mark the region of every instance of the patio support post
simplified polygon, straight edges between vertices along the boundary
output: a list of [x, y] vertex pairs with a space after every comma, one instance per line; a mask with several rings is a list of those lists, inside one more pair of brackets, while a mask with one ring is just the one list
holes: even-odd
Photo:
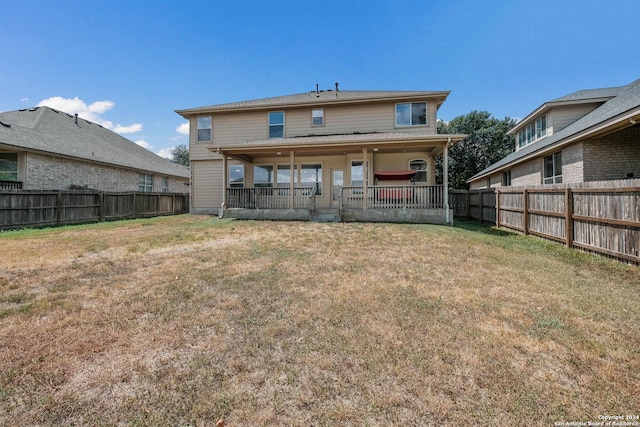
[[448, 185], [449, 187], [448, 178], [448, 149], [451, 144], [451, 138], [449, 137], [444, 147], [443, 154], [443, 193], [445, 213], [445, 220], [448, 225], [450, 223], [449, 200], [449, 196]]
[[228, 172], [227, 157], [225, 153], [222, 156], [223, 171], [222, 169], [222, 204], [218, 214], [218, 218], [223, 218], [225, 208], [226, 208], [227, 195], [226, 188], [226, 184], [228, 179], [227, 176]]
[[290, 153], [290, 188], [289, 203], [289, 207], [290, 209], [294, 209], [295, 200], [294, 200], [295, 178], [295, 172], [294, 168], [295, 162], [295, 154], [293, 150]]
[[363, 209], [367, 210], [367, 192], [368, 172], [369, 168], [368, 166], [367, 149], [366, 147], [362, 149], [363, 163]]

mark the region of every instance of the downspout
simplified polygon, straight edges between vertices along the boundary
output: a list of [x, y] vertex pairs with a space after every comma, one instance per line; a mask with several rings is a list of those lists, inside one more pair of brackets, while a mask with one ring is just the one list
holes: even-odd
[[226, 191], [227, 175], [228, 173], [227, 158], [226, 154], [222, 154], [223, 158], [222, 161], [223, 165], [222, 182], [222, 204], [219, 210], [218, 215], [219, 218], [223, 218], [226, 207], [227, 195]]
[[295, 165], [295, 154], [293, 150], [291, 150], [290, 155], [290, 171], [289, 206], [290, 209], [294, 209], [295, 205], [295, 193], [294, 195], [295, 187], [296, 176]]
[[450, 216], [449, 201], [449, 196], [448, 185], [449, 187], [448, 178], [448, 150], [451, 145], [451, 137], [448, 137], [447, 143], [445, 145], [443, 153], [443, 191], [445, 214], [445, 220], [448, 225], [452, 223]]

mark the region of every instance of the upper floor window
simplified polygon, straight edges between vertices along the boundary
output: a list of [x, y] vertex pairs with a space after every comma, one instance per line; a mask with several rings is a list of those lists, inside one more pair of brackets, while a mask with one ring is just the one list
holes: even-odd
[[522, 148], [527, 145], [533, 142], [546, 136], [547, 132], [546, 115], [544, 115], [529, 125], [518, 133], [517, 138], [517, 143], [518, 149]]
[[269, 112], [269, 138], [284, 138], [284, 112]]
[[143, 192], [153, 192], [153, 175], [150, 174], [140, 173], [139, 174], [138, 191]]
[[311, 112], [311, 126], [324, 126], [324, 109], [322, 108], [314, 108]]
[[211, 116], [202, 116], [197, 118], [197, 142], [207, 142], [211, 141], [212, 120]]
[[427, 182], [427, 162], [424, 160], [412, 160], [410, 163], [410, 169], [417, 171], [414, 176], [414, 182], [425, 183]]
[[322, 108], [318, 108], [316, 109], [312, 109], [312, 126], [323, 126], [324, 124], [324, 117], [323, 110]]
[[18, 181], [18, 168], [17, 153], [0, 153], [0, 180], [11, 181]]
[[543, 184], [549, 184], [562, 183], [562, 156], [560, 151], [551, 155], [544, 157], [543, 172]]
[[396, 126], [406, 126], [427, 125], [427, 111], [426, 102], [418, 102], [416, 103], [404, 103], [396, 104]]

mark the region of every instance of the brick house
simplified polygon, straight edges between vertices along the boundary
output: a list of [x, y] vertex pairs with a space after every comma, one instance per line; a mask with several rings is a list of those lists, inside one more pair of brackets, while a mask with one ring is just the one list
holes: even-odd
[[640, 177], [640, 89], [640, 79], [625, 86], [578, 91], [545, 103], [519, 122], [509, 133], [515, 136], [516, 151], [467, 180], [471, 189], [478, 189], [505, 186], [525, 186], [564, 183], [568, 184], [598, 181], [621, 180]]
[[91, 189], [105, 191], [127, 191], [189, 193], [190, 169], [169, 161], [141, 147], [129, 140], [93, 122], [47, 107], [29, 109], [0, 113], [0, 188], [11, 189], [44, 190]]

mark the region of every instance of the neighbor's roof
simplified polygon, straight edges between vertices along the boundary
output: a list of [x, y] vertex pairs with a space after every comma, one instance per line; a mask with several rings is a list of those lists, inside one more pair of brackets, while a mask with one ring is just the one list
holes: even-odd
[[487, 176], [492, 173], [521, 162], [545, 152], [575, 141], [580, 138], [584, 138], [612, 127], [640, 113], [640, 78], [626, 86], [614, 88], [575, 92], [559, 99], [573, 97], [582, 99], [595, 93], [608, 93], [611, 98], [600, 106], [563, 129], [556, 133], [531, 144], [511, 154], [470, 178], [467, 183]]
[[580, 90], [544, 103], [539, 107], [517, 123], [513, 128], [509, 130], [508, 135], [515, 134], [531, 123], [533, 119], [537, 118], [542, 114], [554, 107], [590, 103], [604, 103], [622, 93], [628, 86], [615, 87], [595, 89]]
[[125, 138], [99, 125], [81, 118], [76, 121], [75, 116], [47, 107], [37, 107], [30, 109], [0, 113], [0, 145], [6, 145], [29, 151], [51, 154], [148, 172], [185, 178], [189, 178], [190, 173], [187, 167], [172, 162], [153, 153]]
[[175, 110], [179, 115], [186, 116], [207, 112], [215, 112], [280, 108], [307, 105], [325, 105], [335, 103], [351, 103], [385, 101], [419, 98], [437, 98], [439, 104], [445, 101], [451, 91], [362, 91], [352, 90], [342, 91], [329, 90], [318, 92], [314, 91], [290, 95], [235, 102], [180, 110]]

